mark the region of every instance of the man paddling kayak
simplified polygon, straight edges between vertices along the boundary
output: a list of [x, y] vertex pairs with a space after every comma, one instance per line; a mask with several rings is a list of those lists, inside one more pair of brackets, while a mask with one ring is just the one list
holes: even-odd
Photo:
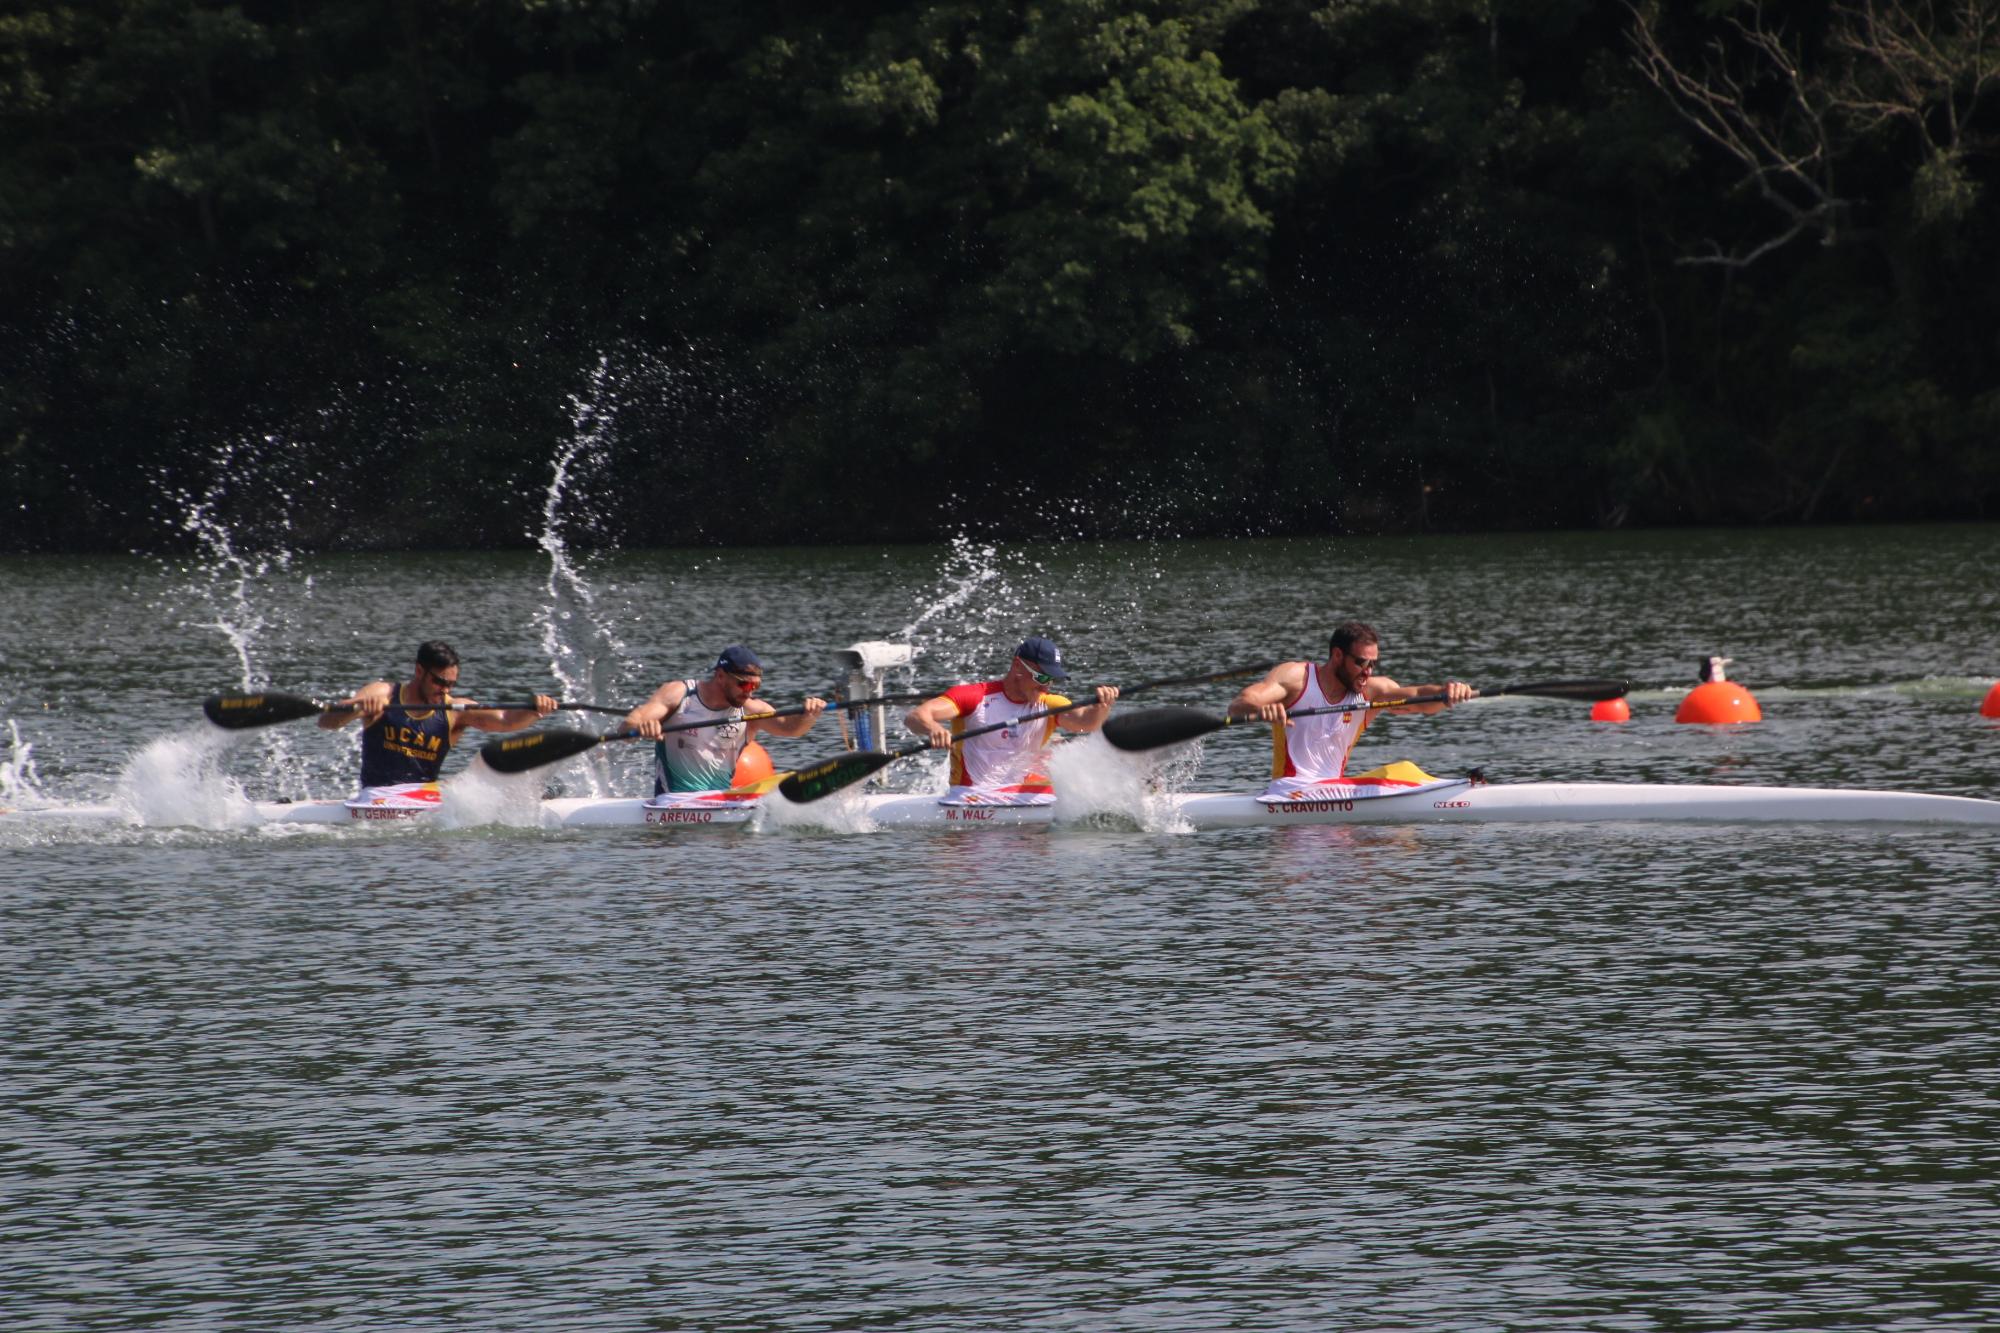
[[952, 749], [950, 788], [943, 799], [948, 803], [1025, 805], [1052, 804], [1054, 789], [1041, 768], [1041, 754], [1057, 727], [1078, 734], [1101, 728], [1120, 692], [1116, 686], [1097, 686], [1095, 704], [976, 736], [953, 748], [957, 734], [1044, 710], [1067, 708], [1072, 700], [1043, 688], [1068, 678], [1057, 644], [1037, 635], [1020, 644], [1005, 675], [1000, 680], [960, 685], [908, 711], [904, 725], [938, 749]]
[[383, 680], [372, 682], [319, 715], [319, 728], [334, 731], [359, 718], [362, 724], [360, 791], [349, 805], [394, 811], [435, 807], [440, 767], [462, 729], [470, 727], [489, 732], [519, 731], [559, 708], [556, 698], [536, 694], [534, 709], [479, 709], [474, 701], [452, 697], [460, 675], [460, 659], [451, 645], [442, 641], [428, 641], [418, 646], [412, 680], [399, 686]]
[[[755, 696], [763, 675], [762, 661], [745, 646], [735, 644], [723, 650], [707, 677], [668, 681], [624, 718], [626, 730], [655, 741], [654, 804], [674, 804], [730, 791], [739, 757], [750, 740], [759, 732], [778, 737], [796, 737], [807, 733], [826, 706], [824, 698], [807, 697], [800, 713], [785, 718], [761, 718], [753, 715], [776, 711]], [[677, 728], [690, 723], [714, 721], [718, 724], [663, 733], [669, 717]]]
[[[1348, 755], [1378, 708], [1384, 711], [1434, 713], [1474, 697], [1473, 689], [1460, 681], [1406, 687], [1380, 674], [1379, 634], [1367, 624], [1353, 620], [1337, 626], [1330, 636], [1328, 657], [1324, 663], [1297, 661], [1278, 664], [1262, 679], [1240, 691], [1227, 710], [1229, 717], [1259, 718], [1272, 724], [1274, 752], [1271, 783], [1266, 790], [1266, 799], [1312, 799], [1315, 784], [1337, 784], [1343, 782]], [[1291, 719], [1291, 711], [1329, 707], [1352, 710]], [[1397, 707], [1393, 701], [1442, 694], [1441, 701]]]

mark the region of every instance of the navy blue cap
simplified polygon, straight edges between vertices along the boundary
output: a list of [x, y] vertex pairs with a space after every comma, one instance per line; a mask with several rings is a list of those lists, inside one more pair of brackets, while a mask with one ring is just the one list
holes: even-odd
[[1066, 680], [1069, 674], [1064, 667], [1058, 646], [1049, 638], [1034, 635], [1021, 643], [1015, 655], [1055, 680]]
[[763, 665], [758, 657], [746, 647], [739, 644], [729, 646], [722, 651], [714, 666], [714, 670], [725, 670], [735, 674], [762, 673]]

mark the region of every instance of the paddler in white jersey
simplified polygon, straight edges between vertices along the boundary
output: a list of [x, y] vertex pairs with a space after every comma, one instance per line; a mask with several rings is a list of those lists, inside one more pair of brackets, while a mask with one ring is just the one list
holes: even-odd
[[1042, 767], [1042, 754], [1056, 727], [1079, 734], [1101, 728], [1120, 692], [1113, 686], [1095, 686], [1095, 704], [973, 737], [952, 749], [958, 734], [1040, 711], [1065, 707], [1072, 701], [1045, 688], [1068, 677], [1056, 643], [1038, 635], [1020, 644], [1005, 675], [1000, 680], [960, 685], [911, 709], [904, 718], [908, 730], [951, 752], [950, 788], [943, 799], [945, 804], [1038, 805], [1054, 803], [1054, 790]]
[[[755, 714], [773, 712], [772, 707], [755, 697], [762, 680], [763, 663], [748, 647], [733, 645], [723, 650], [707, 677], [668, 681], [624, 717], [627, 730], [655, 741], [654, 805], [676, 805], [756, 795], [730, 792], [738, 759], [747, 743], [759, 732], [778, 737], [797, 737], [808, 731], [825, 707], [825, 699], [810, 696], [803, 702], [804, 712], [785, 718], [757, 718]], [[663, 733], [663, 727], [713, 720], [717, 725]]]
[[460, 664], [456, 651], [444, 641], [428, 641], [418, 646], [412, 679], [399, 686], [378, 679], [319, 715], [319, 728], [337, 730], [359, 717], [362, 723], [361, 790], [348, 803], [351, 807], [391, 811], [430, 808], [441, 800], [437, 783], [442, 762], [465, 727], [491, 732], [512, 732], [526, 727], [557, 709], [555, 698], [536, 694], [534, 709], [478, 709], [472, 700], [455, 698], [452, 692], [459, 682]]
[[[1339, 784], [1345, 776], [1348, 755], [1376, 710], [1364, 706], [1427, 695], [1444, 695], [1444, 701], [1390, 708], [1384, 711], [1435, 713], [1474, 696], [1473, 689], [1460, 681], [1405, 687], [1379, 673], [1380, 650], [1378, 633], [1366, 623], [1355, 621], [1340, 624], [1331, 634], [1326, 662], [1293, 661], [1280, 664], [1259, 681], [1242, 689], [1227, 709], [1232, 717], [1259, 718], [1272, 724], [1274, 759], [1266, 798], [1311, 799], [1313, 784]], [[1290, 711], [1343, 705], [1351, 710], [1291, 719]]]

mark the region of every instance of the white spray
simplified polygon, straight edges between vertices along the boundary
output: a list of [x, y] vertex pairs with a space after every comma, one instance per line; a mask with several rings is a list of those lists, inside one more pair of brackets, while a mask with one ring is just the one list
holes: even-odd
[[[240, 549], [237, 538], [219, 512], [230, 480], [243, 474], [238, 459], [246, 446], [224, 441], [214, 452], [214, 478], [200, 497], [169, 487], [165, 493], [180, 507], [179, 526], [196, 540], [197, 558], [181, 570], [190, 577], [185, 599], [205, 608], [209, 618], [184, 622], [191, 628], [214, 630], [222, 636], [238, 664], [236, 688], [249, 691], [265, 683], [266, 674], [257, 660], [258, 647], [272, 627], [265, 612], [273, 582], [291, 571], [293, 553], [282, 545], [251, 553]], [[259, 788], [290, 799], [305, 798], [312, 783], [308, 763], [297, 754], [287, 733], [275, 728], [259, 747]], [[290, 494], [274, 487], [271, 492], [283, 507], [277, 524], [281, 530], [290, 530]], [[303, 599], [309, 602], [313, 591], [310, 575], [298, 584]], [[259, 443], [266, 446], [283, 447], [278, 437], [266, 436]]]
[[[634, 674], [626, 649], [599, 608], [595, 591], [571, 553], [563, 534], [565, 499], [578, 469], [603, 460], [617, 412], [609, 357], [600, 357], [586, 396], [570, 396], [572, 431], [555, 456], [536, 543], [549, 559], [547, 599], [540, 612], [542, 645], [551, 670], [570, 700], [594, 701], [615, 686], [621, 674]], [[612, 789], [609, 763], [603, 749], [591, 751], [583, 760], [583, 795], [604, 796]]]
[[7, 719], [9, 746], [7, 757], [0, 761], [0, 805], [21, 808], [38, 808], [50, 803], [41, 789], [39, 776], [33, 758], [33, 743], [22, 741], [16, 721]]

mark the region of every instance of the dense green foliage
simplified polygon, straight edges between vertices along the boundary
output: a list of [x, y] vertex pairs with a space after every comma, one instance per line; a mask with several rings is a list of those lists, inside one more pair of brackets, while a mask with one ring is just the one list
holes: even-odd
[[19, 0], [0, 23], [0, 546], [157, 545], [164, 523], [198, 504], [308, 544], [520, 542], [563, 444], [588, 437], [574, 482], [605, 535], [633, 542], [925, 537], [971, 523], [1031, 534], [1336, 530], [1981, 515], [2000, 497], [2000, 259], [1992, 185], [1994, 1], [1794, 6], [1785, 31], [1726, 1], [1656, 11], [1591, 0], [1069, 0], [842, 5], [658, 0]]

